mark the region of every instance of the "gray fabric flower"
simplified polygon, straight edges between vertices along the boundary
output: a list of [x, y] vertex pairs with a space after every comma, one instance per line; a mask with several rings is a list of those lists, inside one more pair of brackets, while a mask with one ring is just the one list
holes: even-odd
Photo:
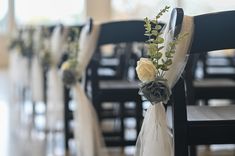
[[66, 86], [70, 86], [74, 85], [77, 81], [77, 76], [78, 78], [77, 73], [75, 70], [73, 70], [67, 69], [63, 71], [62, 76], [63, 81]]
[[140, 88], [140, 94], [145, 96], [147, 100], [149, 100], [151, 103], [166, 102], [169, 100], [170, 92], [170, 90], [167, 84], [167, 80], [163, 79], [155, 79], [157, 80], [146, 83], [143, 83]]

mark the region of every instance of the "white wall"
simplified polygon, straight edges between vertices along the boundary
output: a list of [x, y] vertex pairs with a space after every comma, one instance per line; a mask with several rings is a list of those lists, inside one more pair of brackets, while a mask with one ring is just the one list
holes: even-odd
[[86, 11], [87, 17], [92, 17], [94, 20], [95, 21], [101, 22], [110, 20], [111, 16], [111, 0], [86, 0]]
[[14, 0], [8, 0], [8, 7], [7, 24], [7, 30], [6, 32], [2, 32], [0, 35], [0, 68], [4, 68], [8, 66], [9, 53], [8, 50], [8, 35], [15, 29], [14, 12]]
[[7, 41], [7, 36], [5, 35], [0, 35], [0, 68], [3, 68], [7, 67], [8, 63], [8, 57], [7, 44], [8, 46]]

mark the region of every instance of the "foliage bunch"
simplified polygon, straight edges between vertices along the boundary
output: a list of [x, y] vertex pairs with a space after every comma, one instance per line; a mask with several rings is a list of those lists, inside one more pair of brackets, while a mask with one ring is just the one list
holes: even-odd
[[[166, 40], [162, 37], [163, 33], [161, 30], [162, 30], [162, 26], [158, 21], [161, 16], [165, 13], [169, 11], [170, 6], [166, 6], [164, 9], [160, 10], [160, 11], [154, 19], [150, 19], [146, 17], [144, 20], [145, 22], [145, 26], [144, 24], [145, 30], [145, 36], [147, 36], [150, 38], [145, 42], [147, 43], [148, 55], [150, 59], [154, 65], [156, 69], [156, 77], [160, 78], [164, 78], [165, 72], [169, 70], [169, 66], [172, 64], [172, 60], [173, 56], [175, 53], [175, 48], [179, 41], [183, 39], [186, 34], [182, 35], [180, 35], [176, 37], [166, 45], [164, 45], [165, 41]], [[166, 50], [165, 51], [165, 52], [162, 51]]]
[[71, 34], [69, 34], [68, 41], [68, 47], [69, 57], [67, 61], [69, 62], [70, 66], [70, 68], [74, 69], [77, 68], [78, 64], [77, 57], [78, 57], [79, 47], [79, 34], [80, 32], [78, 28], [72, 28], [71, 30]]
[[63, 63], [61, 68], [62, 70], [62, 78], [65, 85], [68, 86], [74, 85], [80, 77], [78, 70], [78, 64], [79, 66], [78, 60], [79, 44], [79, 29], [75, 28], [72, 28], [70, 31], [67, 43], [68, 53], [69, 56], [67, 60]]

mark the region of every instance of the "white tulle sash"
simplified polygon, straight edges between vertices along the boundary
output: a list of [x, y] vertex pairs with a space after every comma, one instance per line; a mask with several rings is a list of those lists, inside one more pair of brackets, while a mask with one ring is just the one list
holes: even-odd
[[[75, 137], [77, 145], [77, 156], [108, 156], [108, 154], [100, 128], [96, 112], [93, 105], [88, 98], [85, 93], [84, 89], [79, 82], [73, 89], [73, 93], [76, 106], [74, 114], [75, 118]], [[90, 61], [94, 53], [100, 28], [99, 24], [94, 24], [90, 33], [88, 25], [83, 28], [81, 32], [79, 41], [80, 51], [78, 55], [79, 71], [80, 74], [85, 73], [86, 68]]]
[[42, 66], [39, 61], [37, 57], [35, 55], [32, 60], [31, 73], [31, 82], [32, 96], [32, 100], [35, 102], [42, 102], [44, 101], [43, 94], [44, 93], [43, 86], [44, 86], [43, 71]]
[[47, 108], [47, 126], [49, 129], [60, 128], [62, 128], [57, 126], [62, 126], [61, 123], [62, 121], [63, 123], [64, 115], [64, 99], [63, 88], [63, 84], [60, 76], [56, 67], [51, 67], [49, 71], [48, 70], [47, 80], [48, 78], [47, 85]]
[[76, 102], [76, 107], [74, 115], [76, 123], [75, 128], [76, 132], [75, 133], [76, 143], [78, 148], [77, 153], [78, 156], [108, 156], [108, 154], [107, 150], [104, 145], [104, 141], [101, 132], [98, 119], [96, 113], [92, 104], [87, 97], [80, 83], [78, 83], [74, 88], [74, 99]]

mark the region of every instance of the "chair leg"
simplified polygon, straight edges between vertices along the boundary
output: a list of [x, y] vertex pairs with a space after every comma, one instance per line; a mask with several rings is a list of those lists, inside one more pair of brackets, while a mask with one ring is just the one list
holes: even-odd
[[192, 156], [197, 156], [197, 147], [192, 145], [193, 146], [189, 146], [189, 155]]
[[140, 95], [137, 99], [136, 104], [136, 127], [137, 133], [139, 133], [141, 128], [143, 116], [143, 112], [142, 114], [143, 110], [142, 101]]
[[69, 114], [70, 113], [69, 104], [70, 100], [70, 96], [69, 94], [70, 90], [68, 88], [64, 87], [64, 142], [65, 148], [64, 146], [65, 150], [65, 156], [69, 156], [69, 137], [70, 131], [69, 122], [72, 120]]
[[174, 156], [189, 156], [188, 148], [186, 144], [184, 143], [177, 143], [176, 145], [175, 143]]
[[122, 102], [120, 104], [120, 116], [121, 130], [121, 139], [122, 141], [121, 146], [124, 147], [125, 145], [125, 127], [124, 122], [125, 118], [124, 117], [125, 104], [126, 103]]

